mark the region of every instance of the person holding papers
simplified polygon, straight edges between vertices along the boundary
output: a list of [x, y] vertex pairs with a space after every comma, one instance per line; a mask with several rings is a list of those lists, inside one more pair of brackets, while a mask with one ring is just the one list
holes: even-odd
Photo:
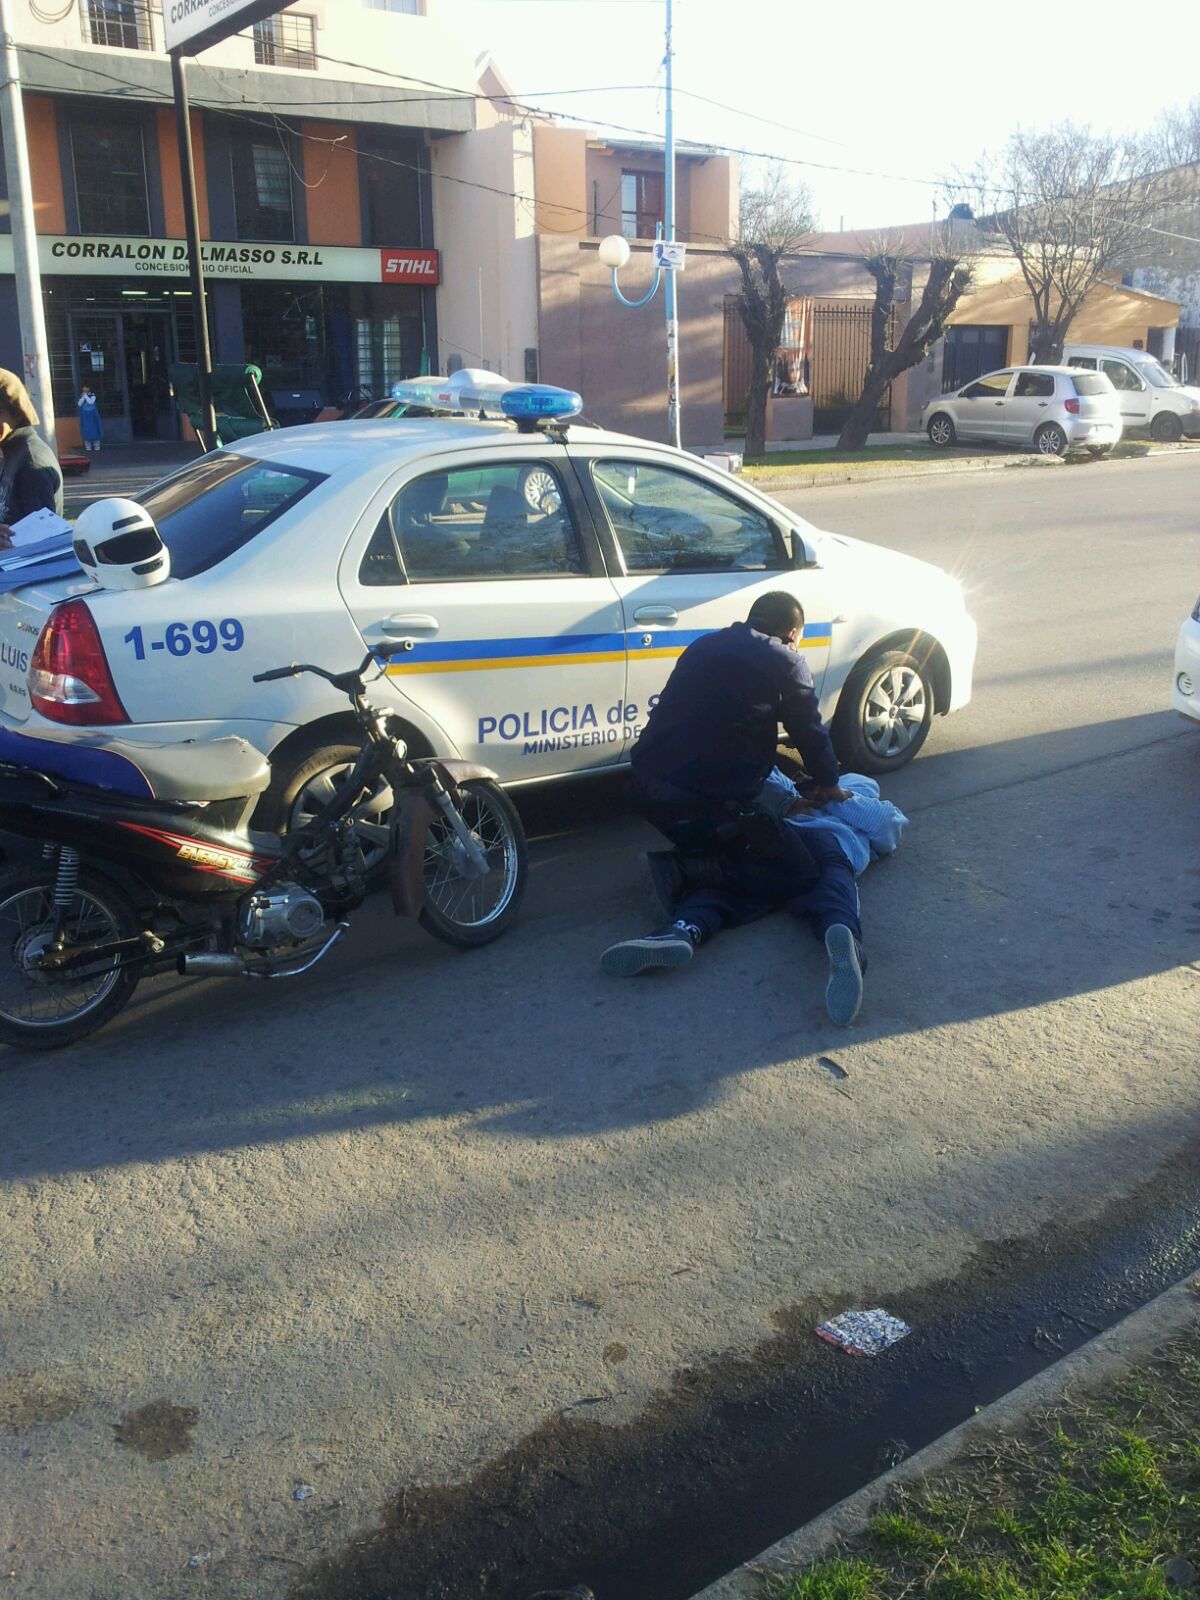
[[63, 477], [55, 454], [35, 431], [39, 420], [37, 412], [23, 383], [12, 371], [0, 368], [0, 550], [12, 548], [11, 524], [34, 512], [47, 509], [61, 516], [63, 508]]

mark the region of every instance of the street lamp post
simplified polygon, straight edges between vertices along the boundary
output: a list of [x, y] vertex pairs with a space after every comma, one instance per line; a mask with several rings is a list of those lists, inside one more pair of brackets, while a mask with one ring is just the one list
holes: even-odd
[[[599, 251], [601, 262], [610, 269], [613, 292], [621, 304], [635, 310], [649, 303], [665, 275], [666, 342], [667, 350], [667, 413], [669, 442], [677, 448], [681, 447], [678, 377], [678, 325], [676, 271], [673, 266], [656, 266], [650, 289], [640, 299], [630, 300], [621, 292], [617, 273], [630, 259], [630, 247], [623, 235], [609, 235], [600, 242]], [[665, 153], [664, 222], [656, 228], [656, 238], [669, 246], [675, 244], [675, 148], [673, 114], [673, 77], [672, 0], [665, 0]]]

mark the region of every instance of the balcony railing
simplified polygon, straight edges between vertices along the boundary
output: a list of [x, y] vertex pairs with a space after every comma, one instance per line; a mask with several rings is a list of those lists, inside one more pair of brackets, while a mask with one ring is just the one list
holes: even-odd
[[306, 70], [317, 70], [314, 19], [309, 16], [284, 13], [254, 24], [253, 33], [256, 64]]
[[80, 0], [81, 29], [85, 41], [98, 46], [151, 52], [161, 48], [161, 6], [148, 0]]

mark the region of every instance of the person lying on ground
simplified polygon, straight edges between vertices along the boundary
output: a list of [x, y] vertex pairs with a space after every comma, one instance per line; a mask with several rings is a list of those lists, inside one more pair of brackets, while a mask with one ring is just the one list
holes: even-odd
[[797, 648], [805, 620], [799, 600], [784, 590], [758, 596], [746, 621], [697, 639], [681, 656], [632, 754], [631, 806], [669, 838], [676, 850], [650, 857], [651, 872], [671, 922], [652, 934], [615, 943], [601, 957], [602, 971], [617, 977], [685, 965], [716, 933], [784, 907], [809, 920], [824, 945], [831, 968], [825, 999], [832, 1020], [849, 1026], [862, 1003], [864, 961], [858, 893], [853, 866], [830, 828], [802, 829], [774, 813], [783, 776], [776, 768], [778, 728], [781, 721], [811, 778], [803, 796], [788, 797], [788, 810], [795, 815], [851, 800], [851, 792], [839, 785], [839, 766], [819, 710], [810, 670]]

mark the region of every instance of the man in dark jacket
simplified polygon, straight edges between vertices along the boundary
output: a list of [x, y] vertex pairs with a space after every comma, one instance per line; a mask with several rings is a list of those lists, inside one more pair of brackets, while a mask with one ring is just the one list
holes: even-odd
[[681, 656], [632, 754], [631, 805], [677, 845], [674, 853], [656, 853], [649, 858], [655, 886], [672, 922], [658, 932], [611, 946], [600, 959], [603, 971], [619, 977], [689, 963], [695, 949], [723, 928], [745, 923], [782, 906], [810, 921], [831, 961], [826, 1006], [833, 1020], [847, 1025], [857, 1013], [862, 997], [862, 936], [854, 871], [834, 837], [821, 830], [800, 830], [760, 809], [757, 799], [775, 768], [780, 722], [798, 751], [811, 780], [797, 811], [848, 797], [838, 786], [839, 765], [822, 720], [809, 667], [796, 647], [804, 626], [803, 608], [792, 594], [776, 590], [757, 598], [746, 621], [697, 639]]
[[11, 546], [10, 526], [36, 510], [49, 509], [61, 516], [63, 507], [63, 478], [56, 455], [37, 434], [38, 414], [24, 385], [16, 375], [6, 369], [0, 369], [0, 550]]

